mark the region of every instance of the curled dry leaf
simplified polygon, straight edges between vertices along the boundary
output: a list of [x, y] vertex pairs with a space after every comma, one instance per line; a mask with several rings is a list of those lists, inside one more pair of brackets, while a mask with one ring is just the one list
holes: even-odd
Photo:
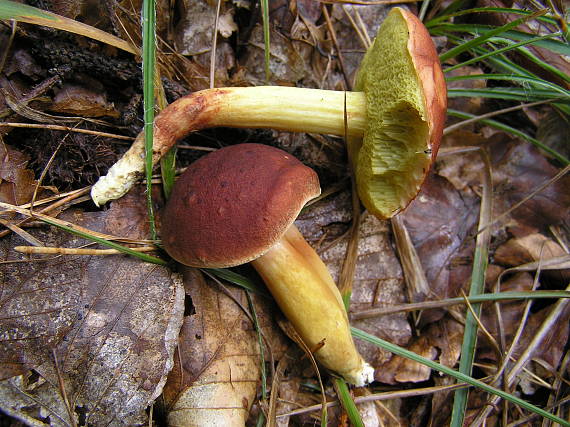
[[106, 95], [102, 86], [96, 89], [91, 88], [74, 84], [66, 84], [58, 92], [54, 98], [50, 108], [51, 111], [68, 114], [90, 117], [110, 117], [117, 118], [121, 115], [115, 108], [113, 104], [108, 102]]
[[[145, 408], [160, 394], [171, 366], [183, 313], [183, 292], [181, 281], [173, 279], [167, 269], [122, 255], [104, 257], [88, 257], [68, 256], [1, 265], [3, 278], [0, 299], [0, 366], [12, 368], [2, 371], [4, 378], [17, 374], [23, 374], [0, 383], [0, 406], [4, 412], [29, 423], [42, 419], [54, 425], [68, 425], [82, 422], [93, 425], [136, 425], [146, 422]], [[134, 238], [145, 237], [147, 224], [143, 194], [134, 193], [114, 204], [107, 212], [85, 213], [78, 210], [68, 212], [62, 218], [93, 230]], [[36, 235], [51, 246], [77, 247], [86, 241], [45, 226]], [[10, 249], [19, 243], [16, 236], [2, 240], [3, 261], [19, 259]], [[61, 381], [70, 406], [64, 403], [58, 381]], [[71, 423], [70, 414], [76, 419]], [[31, 374], [24, 370], [32, 368]]]
[[29, 159], [26, 155], [4, 143], [0, 139], [0, 201], [11, 204], [20, 205], [30, 201], [34, 192], [36, 184], [33, 171], [26, 168]]
[[[566, 254], [562, 247], [552, 240], [541, 234], [537, 233], [532, 233], [515, 237], [509, 240], [497, 248], [494, 255], [494, 260], [496, 263], [508, 266], [518, 266], [536, 261], [544, 261], [553, 258], [563, 256]], [[560, 271], [546, 271], [543, 273], [554, 279], [558, 279], [561, 283], [563, 287], [570, 281], [570, 270], [562, 270]]]
[[[459, 358], [463, 333], [463, 327], [455, 320], [448, 316], [445, 316], [422, 331], [418, 337], [415, 337], [407, 347], [409, 350], [430, 360], [434, 360], [446, 366], [451, 367], [455, 365]], [[392, 384], [408, 382], [420, 382], [427, 381], [431, 376], [431, 369], [421, 364], [399, 356], [394, 356], [389, 362], [380, 367], [378, 378], [381, 382]]]
[[228, 288], [228, 293], [224, 292], [220, 286], [210, 280], [206, 280], [198, 270], [184, 267], [184, 280], [186, 292], [191, 296], [195, 313], [186, 317], [181, 331], [179, 347], [176, 354], [174, 368], [169, 377], [163, 393], [167, 409], [169, 426], [237, 426], [244, 425], [255, 397], [260, 378], [261, 361], [257, 335], [250, 320], [236, 302], [247, 308], [247, 300], [243, 291], [235, 288]]

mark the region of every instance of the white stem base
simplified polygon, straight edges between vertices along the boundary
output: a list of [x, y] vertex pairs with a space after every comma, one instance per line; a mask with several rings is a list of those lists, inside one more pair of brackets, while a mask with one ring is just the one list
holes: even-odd
[[[355, 138], [362, 138], [366, 122], [366, 100], [363, 92], [352, 92], [330, 91], [290, 87], [263, 86], [259, 87], [210, 89], [194, 93], [179, 99], [171, 104], [156, 117], [154, 129], [153, 163], [157, 162], [177, 141], [192, 132], [201, 129], [220, 126], [247, 128], [272, 128], [285, 131], [330, 134]], [[124, 195], [142, 175], [145, 169], [144, 137], [140, 133], [131, 147], [120, 160], [109, 169], [107, 176], [102, 176], [92, 189], [91, 194], [94, 203], [99, 206]]]

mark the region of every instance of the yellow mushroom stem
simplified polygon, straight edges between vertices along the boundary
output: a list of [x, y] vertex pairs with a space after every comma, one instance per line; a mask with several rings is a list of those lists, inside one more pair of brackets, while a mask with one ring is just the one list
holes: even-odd
[[350, 331], [349, 322], [340, 293], [327, 268], [316, 252], [305, 240], [295, 225], [292, 225], [277, 244], [265, 254], [251, 263], [261, 276], [286, 317], [290, 321], [309, 349], [315, 350], [315, 357], [322, 365], [341, 376], [350, 383], [361, 386], [373, 381], [374, 369], [362, 359], [355, 346]]
[[[155, 163], [179, 140], [194, 131], [212, 127], [269, 128], [286, 131], [315, 133], [347, 136], [352, 139], [359, 139], [363, 137], [366, 124], [366, 99], [363, 92], [344, 92], [291, 87], [262, 86], [258, 87], [244, 87], [208, 89], [190, 94], [173, 102], [156, 117], [154, 128], [153, 162]], [[140, 133], [130, 148], [121, 159], [110, 168], [107, 175], [102, 177], [92, 188], [91, 195], [94, 202], [99, 205], [118, 198], [125, 194], [141, 176], [144, 171], [144, 134]], [[345, 130], [345, 116], [347, 125]]]

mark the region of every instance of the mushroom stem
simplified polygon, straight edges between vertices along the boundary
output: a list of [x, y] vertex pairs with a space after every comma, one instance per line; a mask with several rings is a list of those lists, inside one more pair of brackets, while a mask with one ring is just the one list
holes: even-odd
[[[289, 87], [261, 86], [209, 89], [193, 93], [177, 100], [161, 112], [156, 118], [154, 128], [153, 162], [155, 163], [180, 139], [194, 131], [211, 127], [270, 128], [286, 131], [331, 134], [357, 139], [363, 137], [366, 121], [366, 99], [363, 92], [348, 92]], [[140, 133], [130, 148], [121, 159], [110, 168], [107, 175], [100, 178], [91, 191], [92, 198], [98, 206], [122, 196], [131, 188], [144, 171], [144, 135]], [[347, 125], [345, 130], [345, 115]]]
[[340, 375], [351, 383], [361, 386], [373, 381], [373, 368], [364, 361], [356, 349], [350, 331], [349, 322], [340, 293], [327, 268], [314, 250], [306, 241], [295, 226], [291, 225], [280, 240], [268, 252], [251, 263], [261, 276], [281, 309], [310, 350], [316, 348], [315, 355], [321, 364]]

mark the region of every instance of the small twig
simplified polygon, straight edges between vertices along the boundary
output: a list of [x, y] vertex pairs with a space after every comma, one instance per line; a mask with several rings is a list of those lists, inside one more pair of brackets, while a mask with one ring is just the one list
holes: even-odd
[[369, 39], [367, 33], [365, 36], [364, 34], [352, 16], [348, 11], [345, 5], [342, 5], [342, 9], [345, 14], [350, 22], [357, 35], [361, 42], [362, 46], [366, 49], [368, 49], [370, 45]]
[[109, 133], [85, 129], [71, 127], [59, 125], [45, 124], [27, 123], [5, 122], [0, 122], [0, 127], [28, 128], [35, 129], [43, 129], [57, 131], [62, 131], [80, 133], [102, 137], [131, 141], [135, 139], [133, 137]]
[[340, 65], [343, 75], [347, 89], [347, 90], [351, 90], [351, 85], [347, 74], [343, 56], [339, 46], [338, 40], [337, 39], [335, 30], [332, 24], [328, 10], [325, 4], [322, 4], [321, 7], [331, 38], [335, 47]]
[[11, 28], [11, 33], [9, 39], [6, 44], [4, 49], [4, 53], [1, 55], [0, 60], [0, 71], [1, 73], [4, 68], [4, 66], [14, 39], [16, 33], [17, 21], [13, 20], [10, 20]]
[[52, 349], [52, 355], [58, 383], [59, 390], [64, 403], [68, 414], [71, 427], [76, 427], [77, 425], [75, 418], [74, 413], [67, 395], [63, 378], [60, 368], [57, 356], [55, 349]]
[[[421, 389], [405, 390], [390, 392], [377, 393], [367, 396], [363, 396], [354, 398], [355, 403], [361, 403], [380, 400], [398, 399], [428, 395], [443, 391], [449, 391], [467, 387], [467, 385], [462, 383], [445, 386], [438, 386], [425, 388]], [[322, 408], [321, 404], [310, 406], [282, 414], [277, 415], [278, 418], [288, 416], [300, 415], [318, 410]], [[339, 405], [339, 401], [333, 401], [326, 404], [327, 408], [335, 407]]]
[[209, 80], [210, 78], [210, 83], [209, 87], [214, 89], [215, 85], [215, 80], [216, 58], [217, 37], [219, 22], [219, 18], [221, 7], [222, 0], [217, 0], [216, 12], [215, 17], [214, 23], [213, 34], [212, 46], [210, 56], [210, 73]]
[[484, 114], [456, 123], [445, 128], [443, 132], [444, 136], [449, 134], [460, 128], [472, 123], [474, 123], [493, 117], [511, 112], [520, 110], [526, 108], [532, 107], [543, 104], [552, 103], [558, 99], [554, 98], [553, 99], [543, 100], [530, 103], [522, 104], [494, 111]]
[[53, 152], [44, 168], [41, 173], [39, 178], [36, 183], [30, 204], [30, 212], [33, 213], [35, 200], [36, 200], [39, 189], [56, 156], [65, 141], [70, 134], [64, 136], [64, 137], [59, 143]]
[[412, 3], [416, 3], [418, 0], [372, 0], [368, 1], [364, 0], [318, 0], [324, 4], [342, 4], [365, 5], [374, 5], [391, 4]]
[[[41, 210], [40, 213], [44, 214], [53, 210], [58, 207], [77, 199], [90, 191], [90, 186], [82, 189], [60, 195], [60, 196], [64, 196], [59, 200]], [[17, 228], [29, 222], [33, 218], [29, 217], [22, 220], [14, 224]], [[0, 232], [0, 238], [4, 237], [10, 233], [11, 229], [10, 225], [4, 224], [8, 229]], [[57, 200], [54, 196], [49, 198], [40, 200], [35, 205], [43, 204], [53, 200]], [[23, 205], [18, 206], [24, 209], [30, 207], [32, 203], [30, 203]]]
[[[120, 254], [124, 253], [115, 249], [94, 249], [72, 248], [38, 246], [37, 246], [17, 246], [13, 248], [17, 252], [27, 254], [46, 254], [69, 255], [110, 255]], [[128, 249], [138, 252], [151, 252], [159, 250], [153, 246], [144, 246], [142, 247], [132, 247]]]

